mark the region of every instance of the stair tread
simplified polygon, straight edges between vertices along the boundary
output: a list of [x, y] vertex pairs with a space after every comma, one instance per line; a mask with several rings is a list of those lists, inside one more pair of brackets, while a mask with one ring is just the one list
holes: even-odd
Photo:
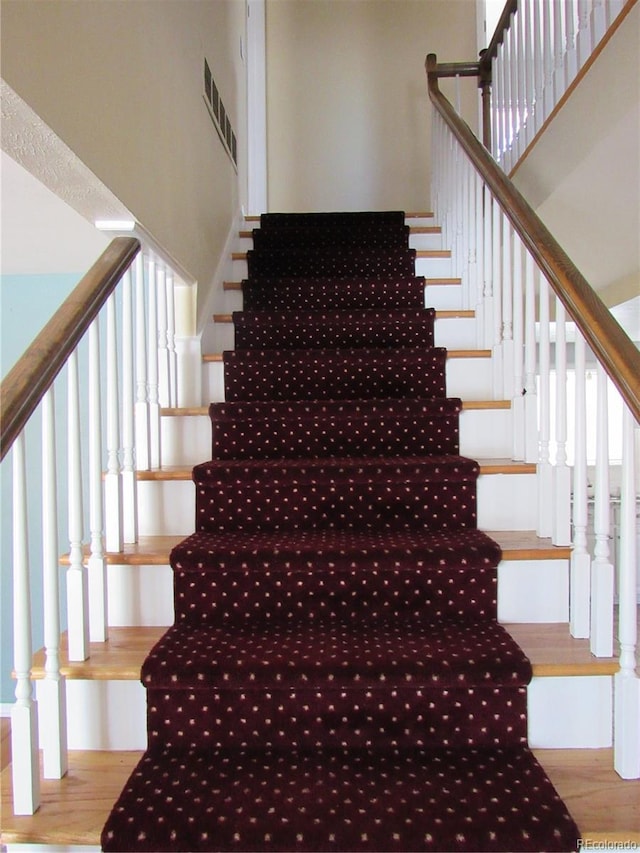
[[[2, 770], [1, 794], [3, 804], [2, 837], [3, 844], [99, 845], [101, 831], [115, 801], [142, 755], [141, 751], [72, 751], [69, 755], [69, 771], [62, 780], [42, 779], [41, 784], [42, 805], [34, 815], [17, 817], [12, 814], [11, 765]], [[640, 811], [636, 807], [640, 796], [640, 780], [624, 781], [613, 771], [613, 751], [609, 749], [580, 749], [562, 750], [548, 749], [533, 751], [575, 819], [584, 841], [595, 842], [602, 840], [640, 843]]]
[[[321, 750], [315, 753], [269, 750], [257, 755], [249, 750], [212, 750], [210, 754], [194, 750], [151, 749], [139, 763], [101, 834], [103, 850], [136, 849], [141, 841], [126, 819], [141, 799], [164, 818], [147, 823], [143, 840], [144, 850], [171, 849], [172, 827], [179, 827], [184, 850], [209, 850], [214, 837], [216, 849], [255, 851], [268, 850], [429, 850], [435, 834], [437, 849], [454, 849], [470, 835], [483, 841], [485, 849], [513, 849], [509, 843], [522, 838], [522, 849], [575, 849], [579, 831], [531, 751], [525, 747], [489, 750], [419, 749], [377, 754], [374, 749], [348, 750]], [[189, 824], [189, 795], [195, 790], [198, 794], [197, 819]], [[391, 808], [388, 819], [389, 788], [402, 797], [402, 809]], [[463, 799], [460, 795], [459, 780], [474, 779]], [[506, 806], [498, 811], [494, 804], [497, 796]], [[531, 781], [531, 791], [521, 782], [527, 776]], [[553, 836], [557, 846], [545, 847]], [[363, 824], [362, 815], [370, 816]]]
[[[588, 640], [571, 638], [566, 623], [551, 623], [517, 624], [510, 623], [504, 626], [519, 644], [532, 663], [534, 676], [612, 675], [618, 670], [618, 658], [596, 658], [591, 655]], [[142, 665], [149, 651], [169, 627], [146, 626], [140, 627], [110, 627], [107, 643], [90, 643], [90, 659], [82, 662], [69, 662], [68, 657], [67, 634], [63, 632], [60, 653], [62, 674], [68, 678], [98, 680], [120, 679], [125, 680], [139, 680]], [[44, 650], [40, 649], [33, 657], [32, 674], [35, 679], [44, 678]]]
[[[209, 417], [209, 406], [194, 406], [190, 407], [183, 407], [161, 408], [161, 415], [167, 417], [191, 417], [196, 416], [205, 417]], [[466, 401], [462, 400], [462, 410], [498, 410], [511, 408], [511, 400], [488, 400]]]
[[[480, 474], [490, 475], [499, 474], [535, 474], [537, 469], [535, 463], [518, 462], [513, 460], [496, 458], [486, 459], [475, 457], [480, 466]], [[136, 471], [138, 481], [192, 481], [193, 466], [167, 466], [161, 469], [154, 469], [146, 471]]]

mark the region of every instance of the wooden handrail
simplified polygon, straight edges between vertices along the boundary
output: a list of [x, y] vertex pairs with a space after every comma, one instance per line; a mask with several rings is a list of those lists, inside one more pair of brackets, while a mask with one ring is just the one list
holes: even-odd
[[619, 391], [636, 419], [640, 422], [640, 352], [550, 232], [517, 189], [478, 140], [468, 126], [441, 92], [438, 85], [437, 59], [435, 54], [428, 54], [426, 61], [429, 95], [433, 104], [464, 150], [495, 198], [596, 356]]
[[140, 243], [136, 238], [116, 237], [84, 276], [4, 379], [0, 387], [0, 461], [4, 457], [88, 328], [140, 250]]
[[480, 65], [490, 73], [492, 60], [497, 55], [498, 47], [503, 41], [505, 33], [510, 28], [510, 20], [512, 16], [517, 10], [518, 4], [517, 0], [507, 0], [497, 24], [495, 31], [487, 48], [481, 52]]

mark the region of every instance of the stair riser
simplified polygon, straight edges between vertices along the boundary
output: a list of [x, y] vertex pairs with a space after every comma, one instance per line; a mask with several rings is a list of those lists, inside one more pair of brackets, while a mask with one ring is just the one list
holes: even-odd
[[258, 356], [236, 352], [225, 354], [224, 377], [226, 399], [232, 401], [289, 400], [343, 400], [348, 399], [405, 398], [417, 399], [446, 396], [445, 379], [445, 353], [442, 349], [420, 353], [404, 350], [390, 353], [347, 353], [319, 354], [308, 352], [304, 355], [281, 355], [265, 354]]
[[498, 570], [498, 621], [505, 623], [569, 623], [569, 560], [541, 560], [501, 561]]
[[[459, 426], [460, 440], [460, 454], [469, 457], [487, 456], [507, 459], [511, 454], [512, 440], [511, 411], [507, 409], [497, 410], [483, 409], [481, 410], [463, 410], [460, 414]], [[163, 458], [167, 466], [195, 465], [212, 458], [211, 437], [211, 424], [207, 415], [162, 418], [162, 438]], [[206, 365], [205, 369], [211, 370], [215, 365]]]
[[[409, 273], [419, 276], [424, 276], [429, 278], [442, 277], [450, 278], [454, 275], [452, 268], [452, 263], [451, 258], [417, 258], [413, 267], [408, 268]], [[246, 260], [234, 260], [232, 264], [233, 268], [233, 276], [234, 280], [242, 280], [248, 277], [248, 266]], [[304, 268], [297, 274], [304, 275]]]
[[[451, 397], [459, 397], [466, 400], [475, 401], [493, 399], [493, 383], [491, 358], [447, 358], [445, 370], [446, 382], [446, 394]], [[224, 365], [220, 362], [208, 362], [203, 364], [203, 398], [208, 402], [224, 401], [225, 397], [224, 372]], [[371, 390], [375, 397], [375, 387]], [[381, 397], [381, 391], [376, 395]]]
[[[537, 519], [537, 487], [535, 474], [481, 475], [477, 482], [478, 527], [487, 530], [530, 530], [535, 528]], [[195, 530], [195, 517], [194, 513], [195, 487], [191, 481], [143, 481], [138, 484], [140, 504], [139, 532], [141, 536], [154, 535], [176, 535], [187, 536]]]
[[458, 455], [458, 416], [406, 417], [376, 414], [369, 417], [341, 417], [306, 419], [283, 418], [223, 421], [217, 422], [214, 415], [212, 421], [213, 447], [213, 459], [304, 458], [395, 456]]
[[[606, 748], [612, 745], [612, 678], [608, 676], [582, 677], [534, 677], [527, 690], [527, 707], [529, 744], [534, 748]], [[144, 750], [147, 745], [146, 719], [147, 715], [147, 692], [137, 679], [133, 681], [99, 680], [80, 681], [66, 680], [66, 689], [68, 718], [67, 731], [70, 750]], [[38, 703], [39, 713], [45, 713], [45, 703]]]
[[228, 690], [213, 687], [196, 690], [148, 689], [148, 713], [149, 745], [168, 746], [178, 749], [253, 748], [311, 749], [348, 746], [359, 748], [375, 744], [376, 749], [396, 748], [409, 749], [467, 745], [479, 747], [522, 745], [526, 739], [526, 688], [450, 688], [445, 690], [399, 686], [395, 690], [358, 688], [342, 691], [330, 687], [288, 690], [279, 688]]
[[228, 572], [213, 564], [208, 571], [175, 571], [174, 587], [175, 591], [176, 621], [213, 624], [291, 621], [299, 620], [302, 616], [310, 622], [336, 616], [350, 619], [363, 618], [378, 622], [391, 618], [419, 617], [430, 620], [475, 618], [495, 619], [497, 583], [495, 568], [420, 569], [411, 558], [397, 561], [402, 567], [394, 570], [373, 568], [378, 563], [360, 557], [359, 565], [347, 571], [335, 571], [328, 560], [317, 554], [309, 568], [298, 568], [294, 565], [290, 571], [259, 571], [258, 560], [254, 568], [255, 580], [249, 581], [252, 572]]
[[381, 475], [378, 481], [352, 482], [347, 486], [332, 479], [322, 483], [302, 476], [297, 485], [292, 485], [276, 471], [263, 476], [255, 476], [248, 482], [208, 483], [197, 487], [196, 494], [196, 529], [217, 532], [233, 530], [309, 530], [313, 529], [396, 530], [422, 528], [430, 530], [456, 530], [476, 527], [475, 481], [456, 483], [445, 481], [413, 482], [409, 488], [401, 475], [396, 482]]
[[337, 324], [330, 326], [326, 324], [321, 328], [297, 324], [288, 327], [282, 324], [269, 328], [264, 326], [244, 327], [236, 329], [234, 339], [235, 349], [293, 349], [306, 348], [341, 349], [406, 347], [431, 348], [434, 344], [434, 336], [432, 324], [427, 322], [406, 322], [401, 323], [369, 326], [363, 323], [357, 325]]

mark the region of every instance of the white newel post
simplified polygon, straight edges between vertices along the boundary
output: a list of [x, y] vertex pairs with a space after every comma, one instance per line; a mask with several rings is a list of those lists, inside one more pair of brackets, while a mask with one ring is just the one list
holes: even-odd
[[591, 576], [591, 650], [594, 655], [602, 657], [610, 657], [613, 653], [613, 618], [614, 572], [610, 557], [609, 539], [610, 521], [609, 453], [608, 442], [608, 401], [607, 378], [603, 367], [598, 362], [597, 373], [596, 460], [594, 521], [595, 545]]
[[548, 281], [544, 275], [539, 275], [539, 314], [540, 328], [539, 351], [539, 458], [537, 474], [538, 478], [538, 523], [537, 530], [538, 536], [546, 538], [553, 536], [553, 506], [548, 497], [553, 492], [553, 473], [550, 461], [550, 345], [549, 310], [549, 288]]
[[83, 559], [82, 539], [83, 535], [83, 518], [81, 446], [78, 371], [78, 357], [76, 349], [70, 356], [67, 363], [68, 383], [68, 513], [70, 552], [67, 574], [67, 592], [69, 661], [83, 661], [89, 657], [89, 624], [87, 580]]
[[147, 380], [147, 350], [145, 296], [144, 263], [142, 253], [138, 253], [134, 262], [135, 281], [135, 325], [136, 329], [135, 340], [135, 375], [136, 385], [135, 408], [135, 465], [137, 470], [150, 470], [150, 433]]
[[161, 443], [158, 362], [158, 350], [157, 277], [156, 264], [153, 259], [149, 259], [148, 268], [148, 389], [149, 411], [150, 447], [150, 467], [158, 470], [161, 466]]
[[13, 567], [14, 667], [16, 683], [15, 694], [16, 700], [11, 712], [12, 771], [14, 812], [18, 815], [29, 815], [34, 813], [40, 805], [39, 751], [38, 740], [37, 705], [33, 698], [33, 687], [31, 679], [32, 646], [31, 635], [31, 603], [29, 569], [25, 449], [24, 432], [15, 439], [12, 452], [13, 462]]
[[127, 269], [122, 280], [122, 445], [123, 453], [121, 477], [122, 481], [123, 513], [123, 542], [127, 544], [137, 543], [138, 539], [137, 481], [135, 467], [134, 359], [133, 324], [133, 297], [131, 272]]
[[587, 546], [588, 502], [587, 451], [586, 438], [587, 426], [585, 354], [587, 349], [581, 332], [576, 329], [575, 356], [575, 455], [573, 478], [573, 546], [570, 569], [570, 633], [577, 638], [585, 638], [589, 637], [590, 613], [590, 583], [591, 561]]
[[88, 338], [89, 342], [89, 498], [90, 524], [90, 554], [88, 564], [88, 571], [90, 640], [94, 642], [104, 642], [107, 637], [107, 590], [106, 561], [103, 548], [103, 523], [104, 515], [102, 454], [103, 450], [99, 326], [99, 319], [96, 317], [89, 328]]
[[42, 552], [44, 614], [45, 678], [38, 684], [38, 701], [41, 711], [39, 718], [40, 740], [43, 752], [43, 773], [45, 778], [59, 779], [66, 773], [68, 765], [67, 744], [66, 697], [65, 679], [60, 672], [59, 567], [56, 447], [54, 390], [52, 385], [42, 399]]
[[552, 540], [554, 545], [565, 546], [571, 543], [570, 521], [571, 517], [571, 470], [567, 463], [567, 370], [566, 347], [566, 311], [561, 301], [556, 298], [556, 331], [555, 354], [556, 377], [555, 414], [556, 442], [556, 458], [553, 470], [553, 496], [554, 512]]
[[618, 572], [619, 614], [620, 668], [614, 679], [614, 735], [614, 766], [620, 777], [627, 779], [640, 778], [640, 679], [636, 673], [637, 623], [637, 552], [635, 458], [634, 420], [629, 410], [625, 405], [623, 419], [623, 447], [621, 497], [619, 574]]
[[123, 551], [123, 503], [121, 469], [119, 457], [120, 445], [120, 409], [118, 369], [115, 293], [107, 299], [107, 339], [106, 343], [107, 381], [106, 423], [107, 429], [107, 471], [105, 477], [105, 545], [108, 552], [117, 553]]

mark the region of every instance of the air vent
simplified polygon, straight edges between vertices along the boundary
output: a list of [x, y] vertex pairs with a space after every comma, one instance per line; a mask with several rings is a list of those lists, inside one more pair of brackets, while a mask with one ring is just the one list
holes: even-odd
[[207, 60], [205, 58], [204, 63], [204, 99], [219, 137], [235, 168], [237, 169], [237, 140], [228, 115], [219, 93]]

